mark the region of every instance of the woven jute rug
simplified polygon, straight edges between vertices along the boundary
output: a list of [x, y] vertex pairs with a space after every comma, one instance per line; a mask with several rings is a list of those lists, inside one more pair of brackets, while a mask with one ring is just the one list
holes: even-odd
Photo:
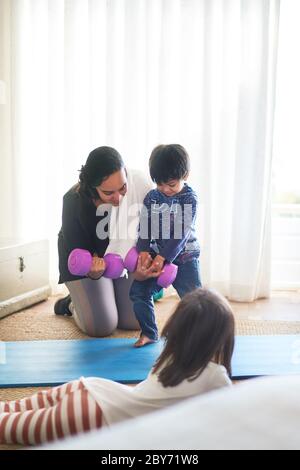
[[[0, 320], [0, 341], [23, 341], [46, 340], [54, 340], [61, 339], [65, 340], [76, 339], [85, 339], [89, 337], [80, 331], [72, 318], [56, 316], [53, 312], [53, 306], [56, 298], [52, 297], [47, 301], [25, 310], [14, 314]], [[296, 334], [300, 333], [300, 321], [281, 321], [254, 319], [249, 319], [235, 314], [237, 335], [263, 335], [286, 334]], [[160, 331], [176, 307], [178, 300], [174, 295], [170, 295], [159, 301], [155, 304], [156, 308], [156, 316], [158, 327]], [[109, 337], [138, 337], [138, 331], [117, 330]]]
[[[47, 301], [36, 306], [17, 313], [0, 320], [0, 341], [15, 341], [54, 340], [61, 339], [65, 340], [78, 339], [85, 339], [89, 337], [81, 332], [76, 325], [72, 318], [55, 316], [53, 312], [53, 306], [56, 298], [52, 297]], [[236, 314], [236, 333], [239, 335], [265, 335], [288, 334], [300, 334], [300, 322], [288, 321], [277, 321], [239, 318]], [[156, 315], [158, 326], [160, 331], [168, 318], [173, 312], [177, 304], [178, 300], [173, 294], [156, 303]], [[0, 400], [13, 400], [22, 398], [35, 393], [41, 389], [35, 388], [29, 388], [17, 389], [0, 389]], [[117, 330], [109, 337], [138, 337], [138, 331]], [[0, 445], [0, 450], [17, 449], [21, 446], [10, 446]]]

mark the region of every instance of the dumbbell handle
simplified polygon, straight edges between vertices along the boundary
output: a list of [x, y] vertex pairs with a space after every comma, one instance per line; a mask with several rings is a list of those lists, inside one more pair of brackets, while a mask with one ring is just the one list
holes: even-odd
[[[78, 276], [83, 276], [87, 275], [90, 271], [92, 264], [93, 258], [91, 254], [88, 250], [82, 249], [74, 249], [70, 254], [68, 260], [68, 267], [71, 274]], [[121, 276], [124, 269], [123, 261], [120, 255], [109, 253], [103, 257], [106, 267], [103, 276], [112, 279], [117, 279]]]
[[[164, 267], [164, 272], [158, 277], [157, 282], [161, 287], [167, 288], [173, 283], [176, 278], [178, 270], [178, 266], [172, 263], [167, 263]], [[125, 258], [124, 263], [125, 268], [130, 272], [134, 272], [136, 270], [138, 261], [139, 254], [136, 248], [134, 247], [130, 249]]]

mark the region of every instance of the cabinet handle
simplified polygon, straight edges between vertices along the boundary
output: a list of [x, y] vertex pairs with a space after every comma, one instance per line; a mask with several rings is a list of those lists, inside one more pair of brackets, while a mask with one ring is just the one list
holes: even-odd
[[24, 259], [23, 257], [19, 257], [19, 270], [21, 273], [25, 270], [26, 266], [25, 267]]

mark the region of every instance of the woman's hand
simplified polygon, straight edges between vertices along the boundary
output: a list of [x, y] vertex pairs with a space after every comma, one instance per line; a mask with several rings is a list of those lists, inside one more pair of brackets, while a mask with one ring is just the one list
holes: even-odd
[[106, 265], [104, 259], [94, 255], [92, 259], [92, 265], [90, 270], [87, 276], [92, 279], [95, 280], [99, 279], [103, 274], [106, 268]]
[[135, 272], [134, 273], [134, 279], [138, 281], [143, 281], [152, 278], [157, 278], [164, 271], [158, 271], [156, 266], [153, 265], [151, 256], [149, 255], [150, 256], [150, 260], [146, 261], [144, 258], [144, 264], [142, 264], [142, 253], [140, 253], [138, 260], [137, 268]]

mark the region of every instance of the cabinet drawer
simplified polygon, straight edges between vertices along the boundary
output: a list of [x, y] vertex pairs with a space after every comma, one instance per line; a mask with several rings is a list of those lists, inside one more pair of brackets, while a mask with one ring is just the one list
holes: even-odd
[[0, 246], [0, 302], [3, 302], [26, 293], [49, 285], [49, 265], [48, 244], [48, 240], [15, 245], [11, 244], [5, 247], [3, 240]]

